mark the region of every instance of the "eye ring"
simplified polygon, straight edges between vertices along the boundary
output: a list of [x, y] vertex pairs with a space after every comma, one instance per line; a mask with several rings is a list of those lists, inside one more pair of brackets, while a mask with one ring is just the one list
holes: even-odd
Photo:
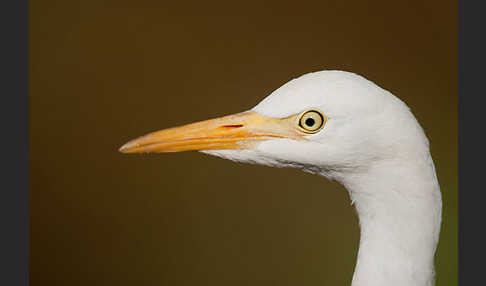
[[323, 113], [317, 110], [313, 109], [314, 110], [310, 110], [303, 112], [299, 119], [298, 124], [300, 130], [306, 133], [312, 134], [316, 133], [322, 129], [325, 124], [327, 120], [327, 119]]

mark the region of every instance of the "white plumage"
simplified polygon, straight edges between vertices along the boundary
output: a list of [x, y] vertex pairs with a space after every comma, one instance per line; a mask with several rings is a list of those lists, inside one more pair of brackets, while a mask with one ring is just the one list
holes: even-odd
[[[277, 167], [294, 167], [338, 181], [347, 189], [358, 213], [361, 231], [359, 251], [352, 286], [425, 286], [434, 284], [434, 255], [438, 241], [441, 219], [441, 194], [429, 148], [428, 141], [422, 129], [406, 105], [394, 95], [362, 77], [352, 73], [340, 71], [322, 71], [307, 74], [291, 81], [276, 90], [251, 110], [243, 113], [152, 133], [127, 143], [120, 150], [126, 153], [153, 152], [170, 152], [194, 150], [236, 161], [267, 165]], [[321, 111], [325, 120], [323, 128], [315, 133], [305, 131], [298, 121], [302, 113], [309, 110]]]

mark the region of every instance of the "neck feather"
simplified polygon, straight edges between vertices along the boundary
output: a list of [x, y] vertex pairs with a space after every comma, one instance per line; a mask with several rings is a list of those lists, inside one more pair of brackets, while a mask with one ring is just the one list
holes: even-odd
[[429, 286], [433, 285], [435, 280], [434, 265], [434, 255], [438, 241], [440, 227], [442, 202], [434, 166], [429, 154], [416, 160], [392, 160], [379, 162], [365, 171], [349, 174], [339, 180], [346, 187], [355, 206], [359, 217], [361, 233], [359, 249], [352, 286], [358, 286]]

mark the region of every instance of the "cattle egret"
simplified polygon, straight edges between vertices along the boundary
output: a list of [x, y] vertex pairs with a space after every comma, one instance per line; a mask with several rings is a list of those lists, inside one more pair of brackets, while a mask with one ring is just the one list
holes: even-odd
[[434, 256], [439, 236], [442, 204], [439, 184], [436, 175], [434, 164], [429, 151], [429, 143], [421, 127], [405, 103], [372, 82], [356, 74], [342, 71], [321, 71], [303, 75], [284, 84], [249, 111], [154, 132], [128, 142], [119, 149], [124, 153], [143, 153], [174, 152], [194, 150], [236, 161], [279, 167], [293, 167], [337, 181], [347, 189], [359, 217], [360, 227], [360, 241], [352, 286], [431, 286], [435, 282]]

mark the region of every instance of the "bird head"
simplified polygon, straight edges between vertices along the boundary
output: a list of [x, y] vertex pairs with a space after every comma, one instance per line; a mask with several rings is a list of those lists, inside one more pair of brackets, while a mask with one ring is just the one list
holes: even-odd
[[428, 147], [428, 143], [420, 127], [406, 105], [392, 94], [360, 76], [353, 73], [338, 71], [321, 71], [304, 75], [283, 85], [250, 110], [244, 112], [153, 132], [128, 142], [119, 149], [124, 153], [152, 153], [190, 151], [195, 150], [235, 161], [260, 164], [278, 167], [296, 167], [308, 172], [326, 174], [330, 176], [369, 167], [371, 163], [395, 157], [399, 154], [410, 154], [421, 148], [417, 148], [417, 138]]

